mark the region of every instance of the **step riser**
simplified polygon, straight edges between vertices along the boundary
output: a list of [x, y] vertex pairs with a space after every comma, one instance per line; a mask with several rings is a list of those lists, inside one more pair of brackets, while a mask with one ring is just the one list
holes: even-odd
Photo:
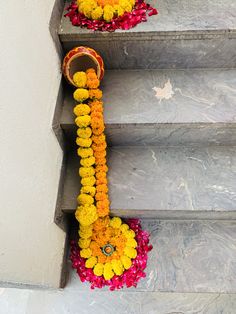
[[96, 39], [92, 41], [88, 40], [73, 40], [73, 35], [61, 36], [61, 40], [64, 48], [67, 51], [80, 45], [93, 47], [97, 52], [101, 54], [104, 60], [106, 69], [146, 69], [197, 68], [229, 68], [236, 67], [236, 57], [235, 52], [236, 42], [236, 38], [230, 38], [229, 32], [223, 35], [216, 35], [209, 39], [201, 39], [200, 34], [196, 37], [200, 39], [182, 39], [181, 36], [176, 36], [171, 39], [164, 37], [161, 39], [150, 38], [149, 40], [140, 40], [142, 37], [132, 40], [117, 40], [109, 41], [108, 39], [96, 41]]
[[[116, 127], [113, 125], [106, 125], [106, 131], [107, 141], [109, 146], [142, 146], [147, 145], [170, 146], [193, 146], [193, 147], [201, 145], [235, 145], [236, 141], [236, 126], [231, 128], [226, 125], [222, 126], [208, 125], [195, 126], [173, 125], [175, 124], [168, 126], [148, 126], [144, 125], [139, 126], [131, 125], [120, 125]], [[69, 142], [74, 146], [76, 135], [76, 126], [72, 125], [62, 125], [61, 126]]]
[[[111, 209], [111, 216], [116, 216], [120, 217], [124, 219], [134, 218], [141, 219], [147, 219], [170, 220], [236, 220], [236, 212], [228, 212], [224, 213], [220, 212], [191, 212], [187, 211], [157, 210], [152, 211], [144, 210], [134, 210], [128, 209], [130, 210], [120, 209]], [[75, 214], [75, 209], [62, 208], [62, 211], [66, 214]]]

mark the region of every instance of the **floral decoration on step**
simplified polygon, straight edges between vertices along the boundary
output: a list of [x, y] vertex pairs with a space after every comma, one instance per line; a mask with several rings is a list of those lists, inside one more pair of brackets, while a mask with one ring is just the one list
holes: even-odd
[[100, 82], [94, 69], [89, 69], [85, 72], [76, 72], [73, 76], [73, 81], [77, 88], [73, 94], [76, 104], [73, 111], [76, 117], [75, 122], [78, 128], [76, 142], [78, 146], [77, 153], [81, 158], [79, 172], [82, 187], [77, 198], [78, 202], [78, 206], [75, 215], [80, 224], [78, 233], [79, 237], [78, 241], [72, 241], [71, 255], [71, 259], [73, 266], [77, 271], [82, 281], [86, 281], [90, 282], [92, 288], [100, 288], [104, 286], [110, 286], [110, 290], [119, 289], [126, 285], [127, 287], [136, 286], [138, 281], [145, 276], [144, 270], [147, 262], [147, 253], [151, 248], [148, 234], [142, 230], [138, 220], [131, 220], [125, 223], [118, 217], [110, 218], [110, 203], [108, 195], [108, 191], [106, 151], [107, 144], [104, 132], [105, 128], [103, 116], [103, 111], [102, 92], [99, 88]]
[[136, 0], [77, 0], [72, 2], [66, 9], [68, 12], [64, 15], [70, 18], [72, 25], [77, 26], [86, 27], [91, 30], [108, 31], [112, 32], [118, 29], [128, 30], [133, 27], [142, 22], [147, 22], [147, 16], [150, 16], [158, 14], [156, 9], [147, 4], [142, 0], [134, 1]]

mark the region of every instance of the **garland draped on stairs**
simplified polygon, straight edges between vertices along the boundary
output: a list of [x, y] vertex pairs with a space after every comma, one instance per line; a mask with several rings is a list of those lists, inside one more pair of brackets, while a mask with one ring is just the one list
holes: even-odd
[[75, 123], [78, 127], [77, 132], [76, 144], [78, 145], [77, 153], [80, 157], [80, 163], [79, 174], [81, 178], [81, 189], [77, 198], [78, 204], [75, 216], [80, 225], [78, 233], [79, 237], [78, 241], [74, 239], [71, 244], [71, 259], [73, 268], [75, 268], [82, 282], [87, 281], [91, 283], [91, 288], [101, 288], [105, 286], [110, 286], [110, 290], [120, 289], [125, 286], [129, 287], [136, 286], [141, 277], [145, 277], [144, 269], [146, 268], [148, 251], [152, 248], [149, 244], [149, 237], [148, 233], [142, 230], [139, 220], [135, 219], [129, 219], [126, 224], [118, 217], [110, 218], [110, 203], [108, 195], [108, 187], [107, 174], [108, 170], [106, 158], [106, 150], [107, 146], [106, 139], [104, 132], [105, 128], [103, 114], [102, 91], [99, 89], [100, 81], [94, 69], [90, 68], [85, 72], [76, 72], [73, 76], [73, 83], [77, 88], [73, 94], [76, 104], [73, 110], [75, 117]]

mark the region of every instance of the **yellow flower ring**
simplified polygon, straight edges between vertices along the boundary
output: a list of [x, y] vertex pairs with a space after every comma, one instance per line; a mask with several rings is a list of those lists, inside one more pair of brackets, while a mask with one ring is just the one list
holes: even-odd
[[78, 233], [79, 239], [72, 241], [71, 254], [72, 265], [77, 271], [82, 281], [89, 281], [92, 288], [97, 287], [110, 286], [111, 290], [122, 288], [125, 284], [127, 287], [136, 286], [138, 281], [145, 276], [144, 271], [147, 261], [147, 252], [152, 248], [148, 245], [149, 239], [148, 234], [142, 230], [138, 220], [131, 220], [125, 223], [118, 217], [110, 218], [110, 204], [108, 194], [108, 187], [107, 176], [108, 168], [106, 162], [106, 139], [104, 131], [102, 92], [99, 88], [100, 82], [95, 69], [90, 68], [85, 71], [74, 72], [73, 77], [73, 84], [77, 87], [73, 94], [74, 99], [76, 103], [73, 112], [75, 116], [75, 123], [78, 128], [76, 142], [78, 146], [77, 153], [80, 158], [80, 167], [78, 173], [81, 178], [81, 188], [80, 193], [77, 198], [78, 204], [75, 215], [80, 225]]
[[68, 12], [64, 15], [70, 18], [72, 25], [77, 26], [86, 27], [93, 30], [108, 31], [114, 31], [117, 29], [121, 29], [126, 30], [131, 28], [142, 22], [147, 21], [147, 15], [150, 16], [158, 14], [157, 10], [142, 0], [78, 0], [72, 2], [66, 9]]

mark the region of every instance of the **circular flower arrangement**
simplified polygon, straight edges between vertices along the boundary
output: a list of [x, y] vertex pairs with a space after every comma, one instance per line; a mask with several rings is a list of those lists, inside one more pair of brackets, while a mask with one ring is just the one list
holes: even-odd
[[108, 187], [107, 176], [108, 168], [106, 162], [106, 148], [107, 146], [104, 131], [102, 92], [99, 88], [100, 82], [94, 69], [89, 69], [85, 72], [76, 72], [73, 76], [73, 81], [77, 88], [73, 94], [76, 104], [73, 111], [76, 117], [74, 123], [78, 126], [76, 142], [78, 146], [77, 153], [81, 157], [80, 162], [79, 174], [81, 178], [81, 188], [80, 193], [77, 198], [78, 202], [78, 206], [75, 215], [80, 224], [78, 242], [72, 241], [71, 258], [73, 266], [77, 271], [82, 281], [89, 281], [92, 288], [109, 285], [111, 290], [122, 288], [126, 284], [127, 287], [136, 286], [139, 279], [145, 276], [143, 270], [145, 269], [147, 260], [147, 252], [152, 248], [148, 245], [149, 239], [148, 234], [142, 230], [138, 220], [131, 220], [127, 223], [123, 223], [119, 217], [109, 218], [110, 206], [108, 194]]
[[115, 31], [116, 29], [120, 29], [127, 30], [137, 25], [138, 24], [147, 20], [147, 15], [150, 16], [155, 15], [158, 13], [156, 9], [147, 4], [142, 0], [77, 0], [72, 2], [67, 8], [67, 12], [65, 16], [69, 17], [71, 21], [74, 26], [78, 26], [87, 27], [88, 29], [104, 31]]

